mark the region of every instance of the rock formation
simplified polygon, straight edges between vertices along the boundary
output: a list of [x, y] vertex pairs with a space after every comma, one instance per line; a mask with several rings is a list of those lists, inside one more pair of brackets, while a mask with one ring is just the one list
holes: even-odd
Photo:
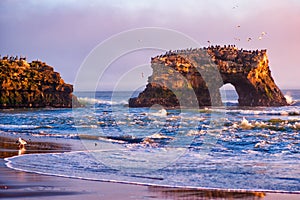
[[25, 108], [50, 107], [64, 107], [68, 108], [72, 107], [72, 100], [73, 102], [73, 106], [80, 106], [80, 104], [75, 96], [71, 94], [73, 93], [73, 86], [65, 83], [58, 72], [55, 72], [53, 68], [45, 63], [40, 61], [35, 61], [28, 63], [25, 58], [11, 57], [6, 56], [0, 59], [0, 108]]
[[220, 46], [213, 46], [196, 49], [170, 51], [163, 55], [157, 56], [151, 59], [151, 66], [153, 70], [153, 74], [148, 79], [148, 83], [145, 90], [140, 93], [138, 97], [129, 99], [129, 107], [149, 107], [155, 104], [158, 104], [168, 108], [176, 107], [221, 106], [222, 104], [219, 88], [228, 83], [232, 84], [235, 88], [239, 97], [238, 101], [240, 106], [282, 106], [287, 105], [286, 99], [273, 80], [268, 64], [268, 60], [266, 50], [259, 50], [251, 51], [239, 49], [232, 45], [222, 47]]

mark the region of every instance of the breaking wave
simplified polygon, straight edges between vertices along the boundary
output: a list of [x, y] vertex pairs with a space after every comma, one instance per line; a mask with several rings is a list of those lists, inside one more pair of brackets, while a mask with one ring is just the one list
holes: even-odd
[[108, 100], [103, 100], [94, 98], [84, 97], [78, 97], [79, 102], [85, 105], [97, 104], [112, 105], [124, 105], [128, 104], [128, 102], [124, 100], [119, 101], [119, 102]]

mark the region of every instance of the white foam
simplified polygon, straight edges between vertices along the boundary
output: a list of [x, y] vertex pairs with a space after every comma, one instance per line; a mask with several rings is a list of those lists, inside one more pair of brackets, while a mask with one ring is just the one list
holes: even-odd
[[40, 127], [41, 126], [31, 125], [20, 125], [4, 124], [0, 124], [0, 128], [13, 129], [36, 129]]
[[98, 128], [98, 126], [94, 124], [86, 124], [82, 125], [73, 125], [74, 128]]
[[283, 116], [288, 116], [290, 114], [286, 111], [283, 111], [279, 114]]
[[249, 123], [247, 119], [244, 117], [243, 116], [243, 121], [242, 119], [240, 126], [241, 124], [241, 127], [245, 129], [249, 129], [253, 127], [251, 123]]
[[78, 97], [79, 102], [83, 104], [99, 104], [114, 105], [126, 105], [128, 101], [122, 100], [119, 102], [108, 100], [103, 100], [94, 98], [84, 97]]
[[167, 111], [165, 109], [161, 109], [157, 112], [153, 113], [149, 113], [149, 115], [160, 117], [164, 117], [167, 116]]
[[261, 141], [257, 143], [256, 143], [254, 147], [256, 148], [260, 148], [264, 147], [267, 143], [267, 141], [263, 141], [265, 140]]
[[200, 130], [189, 130], [187, 134], [187, 136], [201, 135], [205, 135], [206, 132], [203, 130], [198, 131]]
[[285, 97], [288, 104], [290, 105], [294, 103], [292, 96], [288, 93], [285, 95], [283, 96]]
[[294, 125], [295, 129], [300, 129], [300, 122], [296, 122]]
[[156, 133], [152, 135], [147, 138], [158, 139], [173, 139], [173, 137], [162, 135], [164, 134], [158, 133]]

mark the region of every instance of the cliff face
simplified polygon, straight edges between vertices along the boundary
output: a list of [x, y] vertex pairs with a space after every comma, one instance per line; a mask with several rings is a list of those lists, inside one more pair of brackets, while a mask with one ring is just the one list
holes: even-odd
[[238, 49], [234, 46], [229, 45], [228, 47], [213, 46], [206, 48], [171, 51], [151, 59], [151, 66], [153, 69], [153, 74], [149, 77], [146, 89], [136, 98], [129, 99], [129, 107], [148, 107], [157, 104], [167, 107], [182, 107], [209, 106], [213, 105], [215, 106], [222, 105], [221, 96], [219, 90], [224, 84], [231, 83], [235, 88], [239, 96], [238, 102], [240, 106], [282, 106], [287, 105], [286, 99], [276, 85], [272, 77], [268, 64], [268, 60], [266, 50], [249, 51]]
[[0, 108], [22, 108], [53, 107], [64, 107], [68, 108], [72, 107], [72, 99], [74, 106], [80, 106], [80, 105], [76, 97], [72, 94], [73, 90], [73, 86], [64, 82], [59, 73], [54, 71], [53, 67], [50, 66], [43, 62], [35, 61], [28, 63], [25, 58], [21, 59], [11, 57], [3, 57], [0, 61]]

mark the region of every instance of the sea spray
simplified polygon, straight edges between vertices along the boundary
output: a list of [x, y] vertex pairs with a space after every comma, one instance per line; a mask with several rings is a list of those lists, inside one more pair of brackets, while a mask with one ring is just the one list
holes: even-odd
[[285, 97], [288, 104], [291, 105], [295, 102], [294, 101], [292, 97], [290, 92], [288, 92], [283, 96]]

